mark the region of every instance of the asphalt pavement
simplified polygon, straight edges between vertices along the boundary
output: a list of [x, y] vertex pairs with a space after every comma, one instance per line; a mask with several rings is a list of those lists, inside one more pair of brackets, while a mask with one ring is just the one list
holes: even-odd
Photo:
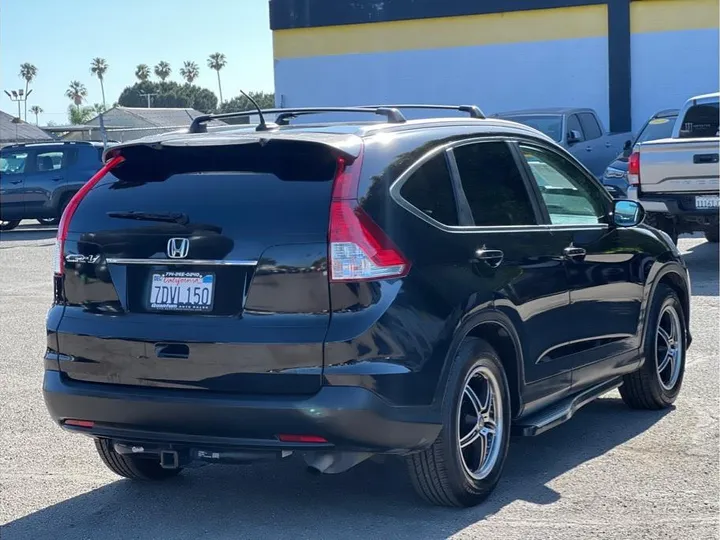
[[185, 471], [182, 476], [162, 484], [138, 484], [116, 477], [101, 464], [90, 439], [65, 433], [48, 418], [41, 393], [45, 341], [44, 320], [52, 293], [51, 264], [54, 230], [24, 225], [0, 236], [0, 536], [1, 540], [40, 539], [261, 539], [265, 538], [322, 539], [402, 539], [477, 538], [538, 540], [573, 539], [677, 539], [700, 540], [719, 538], [720, 484], [718, 456], [720, 437], [720, 389], [718, 247], [699, 236], [681, 239], [680, 245], [691, 268], [693, 345], [689, 352], [683, 390], [674, 408], [662, 412], [630, 411], [615, 392], [585, 407], [569, 422], [536, 438], [513, 439], [503, 479], [496, 491], [484, 505], [466, 510], [431, 508], [415, 497], [400, 462], [365, 463], [345, 474], [317, 476], [306, 472], [301, 460], [250, 466], [208, 466]]

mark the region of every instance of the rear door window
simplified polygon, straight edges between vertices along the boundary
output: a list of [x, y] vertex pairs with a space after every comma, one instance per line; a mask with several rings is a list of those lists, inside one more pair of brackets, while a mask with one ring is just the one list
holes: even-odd
[[680, 138], [699, 138], [716, 137], [720, 135], [719, 131], [720, 121], [720, 111], [718, 103], [708, 103], [691, 106], [685, 114], [679, 135]]
[[43, 172], [59, 170], [64, 168], [64, 151], [45, 151], [43, 152], [37, 152], [35, 162], [37, 172]]
[[602, 131], [599, 125], [597, 118], [591, 113], [582, 113], [578, 115], [579, 117], [583, 132], [586, 140], [591, 140], [599, 138], [602, 136]]
[[552, 225], [578, 225], [599, 224], [606, 211], [606, 200], [600, 188], [592, 184], [588, 178], [575, 166], [571, 162], [557, 154], [538, 148], [526, 146], [521, 146], [522, 153], [531, 171], [549, 215]]
[[483, 226], [533, 225], [537, 222], [528, 190], [510, 148], [504, 141], [467, 144], [453, 148], [453, 151], [464, 192], [473, 215], [475, 226]]
[[442, 224], [452, 226], [458, 225], [458, 214], [451, 176], [447, 165], [447, 161], [444, 151], [429, 160], [419, 167], [401, 187], [400, 194], [407, 202], [434, 220]]

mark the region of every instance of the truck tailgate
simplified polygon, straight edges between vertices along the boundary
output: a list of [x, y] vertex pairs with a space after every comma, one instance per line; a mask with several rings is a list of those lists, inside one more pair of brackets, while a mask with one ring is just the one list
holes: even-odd
[[644, 143], [639, 147], [640, 159], [640, 189], [642, 193], [718, 193], [720, 173], [718, 138], [696, 138], [687, 140], [677, 139], [662, 139]]

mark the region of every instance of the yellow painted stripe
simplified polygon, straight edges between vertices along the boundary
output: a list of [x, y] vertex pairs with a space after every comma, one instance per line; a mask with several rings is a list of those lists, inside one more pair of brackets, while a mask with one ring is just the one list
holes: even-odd
[[408, 50], [444, 48], [522, 42], [542, 41], [603, 36], [607, 36], [607, 9], [605, 5], [588, 6], [468, 16], [410, 20], [403, 21], [281, 30], [273, 32], [274, 55], [276, 59], [285, 58]]
[[636, 0], [631, 3], [631, 33], [673, 31], [712, 28], [720, 28], [720, 3], [716, 0]]

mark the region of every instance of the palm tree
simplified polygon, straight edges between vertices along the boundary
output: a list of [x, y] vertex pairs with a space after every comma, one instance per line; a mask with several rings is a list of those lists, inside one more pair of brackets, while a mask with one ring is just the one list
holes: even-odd
[[36, 127], [38, 124], [38, 115], [44, 112], [44, 110], [39, 106], [35, 105], [30, 108], [30, 112], [35, 115], [36, 119]]
[[72, 105], [68, 107], [68, 119], [70, 123], [75, 125], [88, 123], [87, 122], [95, 116], [95, 111], [94, 113], [93, 107], [86, 106], [82, 107], [73, 107]]
[[98, 77], [101, 85], [102, 99], [103, 106], [105, 106], [104, 81], [104, 76], [107, 71], [109, 67], [105, 59], [97, 57], [92, 60], [91, 65], [90, 72]]
[[210, 55], [208, 59], [208, 65], [211, 69], [216, 70], [217, 74], [219, 91], [220, 105], [223, 101], [222, 93], [220, 77], [220, 70], [226, 66], [227, 62], [225, 55], [221, 53], [217, 52]]
[[99, 115], [100, 114], [106, 112], [106, 108], [104, 104], [96, 103], [92, 105], [92, 108], [93, 112]]
[[190, 84], [199, 77], [199, 67], [195, 62], [185, 61], [180, 71], [181, 76]]
[[160, 61], [154, 68], [154, 74], [158, 77], [164, 82], [166, 78], [170, 76], [172, 70], [169, 64], [164, 61]]
[[76, 80], [71, 81], [67, 90], [65, 93], [66, 97], [72, 100], [77, 107], [78, 111], [80, 111], [80, 106], [83, 101], [87, 95], [87, 90], [84, 84]]
[[140, 64], [136, 66], [135, 76], [141, 81], [147, 81], [151, 75], [149, 66], [145, 64]]
[[[37, 67], [30, 63], [22, 63], [20, 69], [19, 76], [25, 80], [25, 95], [27, 95], [28, 91], [29, 84], [34, 80], [38, 73]], [[25, 101], [25, 109], [24, 113], [25, 121], [27, 121], [27, 101]]]

